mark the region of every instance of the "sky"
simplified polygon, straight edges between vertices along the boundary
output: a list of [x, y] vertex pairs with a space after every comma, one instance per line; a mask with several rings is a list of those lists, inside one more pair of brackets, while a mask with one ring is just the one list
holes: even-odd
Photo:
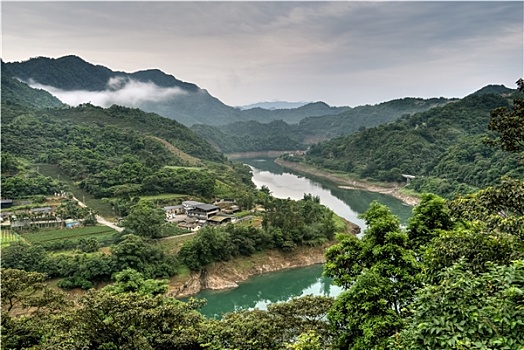
[[61, 1], [57, 2], [41, 1], [34, 2], [2, 1], [2, 59], [7, 62], [24, 61], [36, 56], [57, 57], [74, 54], [91, 63], [126, 72], [157, 68], [182, 80], [196, 84], [228, 105], [238, 106], [265, 101], [323, 101], [334, 106], [353, 106], [378, 103], [401, 97], [462, 97], [489, 84], [502, 84], [515, 89], [515, 81], [523, 76], [524, 2], [451, 1], [357, 2], [353, 1], [261, 2], [246, 1], [224, 2], [185, 2], [171, 1], [151, 2]]

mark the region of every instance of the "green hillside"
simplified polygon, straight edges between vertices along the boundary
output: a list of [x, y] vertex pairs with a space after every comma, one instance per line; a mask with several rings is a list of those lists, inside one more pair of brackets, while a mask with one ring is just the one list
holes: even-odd
[[249, 120], [257, 120], [263, 122], [282, 119], [290, 123], [296, 123], [304, 118], [312, 116], [332, 115], [348, 109], [350, 107], [331, 107], [324, 103], [319, 102], [293, 109], [271, 111], [258, 108], [242, 111], [236, 108], [226, 105], [203, 89], [194, 84], [178, 80], [173, 76], [156, 69], [143, 70], [131, 73], [113, 71], [106, 67], [89, 63], [79, 57], [70, 55], [55, 59], [43, 57], [34, 58], [21, 62], [11, 62], [5, 64], [11, 75], [26, 82], [33, 81], [67, 91], [113, 92], [123, 88], [131, 81], [136, 81], [144, 83], [153, 83], [160, 88], [178, 88], [180, 93], [161, 99], [155, 98], [151, 100], [135, 101], [133, 106], [177, 121], [187, 126], [196, 124], [223, 125], [235, 122]]
[[[19, 106], [17, 107], [26, 106], [36, 108], [57, 108], [65, 106], [60, 100], [43, 90], [33, 89], [13, 77], [12, 76], [2, 60], [1, 65], [1, 76], [2, 94], [1, 96], [2, 102], [10, 106]], [[2, 115], [2, 118], [9, 117]]]
[[524, 166], [518, 162], [519, 154], [506, 154], [482, 142], [487, 133], [491, 110], [500, 107], [510, 107], [511, 99], [505, 88], [504, 94], [476, 93], [452, 103], [410, 116], [406, 116], [393, 123], [359, 131], [355, 134], [312, 145], [306, 157], [308, 163], [326, 168], [353, 173], [360, 177], [386, 181], [402, 181], [401, 173], [417, 176], [410, 185], [417, 190], [434, 192], [444, 195], [453, 195], [456, 191], [463, 192], [489, 185], [504, 175], [521, 178], [524, 173]]
[[252, 186], [247, 169], [231, 164], [207, 142], [178, 122], [144, 111], [115, 105], [106, 109], [87, 104], [73, 108], [64, 106], [46, 92], [33, 89], [5, 74], [2, 78], [8, 80], [9, 84], [2, 84], [2, 196], [12, 198], [49, 194], [61, 190], [65, 185], [34, 171], [32, 164], [47, 164], [54, 165], [80, 188], [95, 197], [124, 197], [140, 195], [154, 195], [162, 193], [177, 193], [209, 198], [241, 191]]
[[[310, 104], [296, 109], [261, 112], [260, 108], [247, 111], [258, 111], [264, 118], [272, 114], [288, 118], [262, 123], [262, 117], [253, 120], [218, 126], [194, 125], [190, 128], [225, 153], [233, 152], [306, 149], [307, 145], [342, 135], [346, 135], [356, 132], [360, 129], [368, 128], [394, 121], [403, 116], [423, 111], [452, 102], [453, 100], [442, 98], [425, 99], [417, 98], [405, 98], [381, 103], [373, 106], [369, 105], [352, 108], [348, 107], [333, 108], [321, 103]], [[298, 110], [310, 112], [306, 113], [311, 116], [303, 119], [297, 124], [291, 124], [285, 121], [294, 120], [292, 116], [296, 114]]]

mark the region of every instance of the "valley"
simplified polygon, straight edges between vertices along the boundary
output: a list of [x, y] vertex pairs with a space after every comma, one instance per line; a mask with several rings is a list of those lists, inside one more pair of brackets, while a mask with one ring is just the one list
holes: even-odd
[[[2, 337], [16, 348], [23, 348], [14, 331], [37, 336], [20, 338], [39, 349], [62, 343], [70, 327], [95, 327], [81, 334], [88, 344], [98, 342], [90, 337], [104, 327], [112, 328], [99, 348], [114, 348], [114, 335], [128, 332], [132, 328], [157, 334], [159, 321], [169, 334], [182, 325], [187, 335], [173, 335], [174, 343], [187, 336], [196, 349], [215, 343], [217, 349], [228, 348], [230, 333], [241, 339], [235, 347], [244, 348], [245, 340], [258, 344], [262, 333], [253, 332], [258, 326], [271, 333], [266, 348], [285, 349], [307, 335], [323, 343], [313, 349], [346, 348], [354, 341], [367, 345], [355, 348], [407, 348], [420, 337], [428, 340], [439, 326], [435, 319], [452, 319], [458, 325], [473, 323], [487, 329], [482, 320], [471, 320], [462, 310], [473, 308], [490, 319], [499, 318], [498, 303], [509, 305], [503, 317], [520, 320], [521, 288], [523, 248], [523, 166], [522, 79], [515, 90], [492, 84], [462, 98], [404, 98], [363, 106], [330, 106], [320, 101], [293, 108], [268, 110], [257, 107], [243, 110], [226, 105], [202, 88], [156, 69], [127, 73], [88, 63], [76, 55], [53, 59], [42, 57], [2, 65]], [[64, 96], [92, 96], [92, 101], [69, 106]], [[148, 94], [138, 98], [123, 98], [130, 86]], [[522, 325], [514, 323], [509, 340], [519, 342]], [[139, 335], [131, 350], [151, 341]], [[481, 335], [479, 342], [492, 342], [491, 336]], [[488, 325], [503, 333], [501, 322]], [[138, 315], [130, 329], [129, 313]], [[384, 334], [371, 340], [361, 334]], [[209, 297], [209, 305], [193, 298]], [[445, 296], [457, 293], [458, 299], [448, 300]], [[106, 105], [97, 105], [102, 95]], [[438, 304], [431, 297], [441, 295]]]

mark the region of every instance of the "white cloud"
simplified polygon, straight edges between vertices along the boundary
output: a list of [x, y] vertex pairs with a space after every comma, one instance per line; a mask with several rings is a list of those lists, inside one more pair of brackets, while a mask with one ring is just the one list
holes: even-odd
[[138, 107], [145, 102], [158, 102], [180, 95], [187, 94], [182, 89], [175, 87], [168, 88], [160, 87], [151, 82], [146, 83], [123, 77], [111, 77], [107, 84], [108, 89], [101, 91], [73, 90], [69, 91], [60, 89], [52, 86], [41, 84], [33, 80], [26, 83], [33, 88], [42, 89], [47, 91], [65, 103], [72, 106], [76, 106], [83, 103], [90, 103], [97, 106], [108, 107], [114, 104], [132, 107]]

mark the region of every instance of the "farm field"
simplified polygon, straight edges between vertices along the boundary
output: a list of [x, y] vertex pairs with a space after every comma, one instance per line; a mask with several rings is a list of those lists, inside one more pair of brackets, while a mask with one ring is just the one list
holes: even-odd
[[77, 199], [85, 202], [86, 205], [95, 210], [101, 215], [107, 218], [113, 218], [115, 215], [110, 204], [96, 198], [89, 193], [83, 190], [76, 185], [74, 181], [73, 181], [54, 164], [36, 164], [35, 167], [39, 173], [45, 176], [49, 176], [64, 182], [69, 186], [69, 191], [72, 192]]
[[18, 235], [18, 234], [7, 231], [2, 230], [0, 237], [1, 246], [7, 245], [13, 242], [15, 242], [23, 239]]
[[87, 227], [67, 229], [42, 230], [37, 232], [29, 233], [25, 233], [20, 236], [30, 242], [37, 243], [41, 243], [60, 240], [65, 240], [67, 239], [73, 241], [79, 240], [83, 238], [85, 239], [93, 237], [100, 241], [105, 241], [111, 239], [116, 232], [116, 231], [106, 226], [95, 226], [91, 227]]
[[165, 194], [139, 196], [141, 200], [153, 201], [158, 200], [163, 200], [180, 199], [184, 199], [188, 197], [188, 195], [180, 194], [175, 194], [163, 193]]

